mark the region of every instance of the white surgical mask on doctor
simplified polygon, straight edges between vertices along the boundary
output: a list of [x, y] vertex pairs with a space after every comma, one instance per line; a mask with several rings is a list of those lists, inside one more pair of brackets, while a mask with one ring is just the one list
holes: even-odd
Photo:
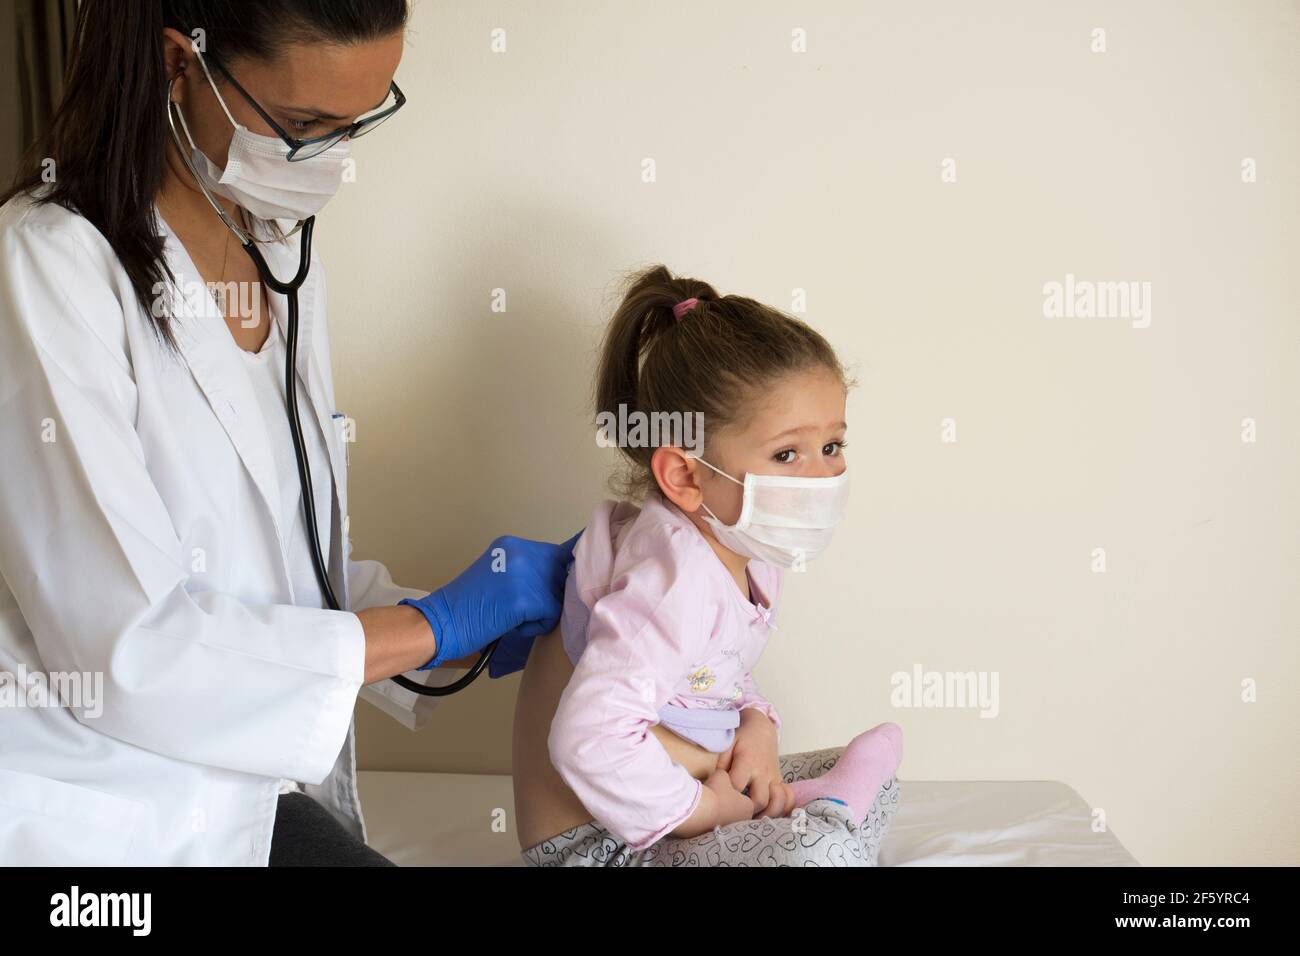
[[833, 477], [801, 477], [747, 473], [743, 482], [697, 456], [698, 461], [743, 487], [741, 514], [734, 525], [725, 525], [704, 503], [705, 520], [720, 544], [736, 553], [786, 568], [817, 557], [826, 547], [848, 500], [848, 469]]
[[291, 163], [287, 159], [290, 147], [278, 137], [255, 134], [235, 121], [201, 57], [198, 58], [204, 73], [228, 119], [235, 128], [224, 172], [195, 144], [182, 111], [178, 109], [184, 131], [191, 147], [191, 158], [202, 182], [210, 191], [235, 201], [250, 213], [262, 219], [283, 219], [302, 220], [316, 214], [334, 196], [341, 184], [344, 164], [350, 155], [350, 141], [345, 139], [311, 158]]

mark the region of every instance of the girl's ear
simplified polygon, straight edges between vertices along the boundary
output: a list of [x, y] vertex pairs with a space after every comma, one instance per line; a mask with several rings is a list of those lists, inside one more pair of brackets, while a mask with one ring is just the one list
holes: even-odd
[[694, 513], [702, 504], [702, 491], [699, 484], [698, 463], [680, 448], [673, 446], [661, 446], [653, 452], [650, 464], [651, 471], [662, 494], [686, 513]]

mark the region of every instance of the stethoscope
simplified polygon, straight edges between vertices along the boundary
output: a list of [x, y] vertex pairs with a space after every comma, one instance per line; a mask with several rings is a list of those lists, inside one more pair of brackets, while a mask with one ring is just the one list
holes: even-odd
[[[342, 610], [330, 583], [320, 547], [309, 463], [302, 434], [297, 398], [296, 357], [299, 315], [299, 290], [308, 277], [315, 216], [302, 220], [290, 231], [277, 239], [286, 239], [301, 231], [299, 267], [292, 279], [283, 281], [275, 277], [251, 233], [240, 226], [212, 196], [200, 177], [189, 153], [181, 142], [174, 118], [178, 114], [188, 139], [189, 132], [184, 116], [177, 105], [174, 115], [171, 91], [176, 77], [167, 86], [167, 117], [178, 152], [204, 196], [225, 225], [234, 234], [254, 263], [261, 279], [271, 290], [285, 296], [287, 305], [285, 388], [288, 420], [293, 441], [301, 489], [306, 529], [317, 582], [330, 610]], [[499, 637], [481, 651], [479, 658], [464, 676], [445, 686], [427, 686], [398, 674], [389, 679], [406, 689], [425, 696], [445, 696], [458, 692], [474, 681], [487, 666], [500, 641]]]

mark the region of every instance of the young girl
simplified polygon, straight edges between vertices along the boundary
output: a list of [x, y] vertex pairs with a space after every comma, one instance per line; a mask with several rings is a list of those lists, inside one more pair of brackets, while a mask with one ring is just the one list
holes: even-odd
[[607, 501], [596, 509], [574, 551], [559, 639], [539, 638], [523, 675], [515, 725], [515, 795], [523, 858], [531, 866], [875, 865], [881, 837], [897, 809], [901, 730], [888, 722], [860, 734], [843, 748], [779, 756], [780, 716], [756, 688], [751, 673], [775, 624], [784, 568], [800, 570], [825, 547], [849, 492], [844, 449], [846, 374], [827, 341], [806, 324], [745, 297], [719, 295], [705, 282], [677, 277], [660, 265], [636, 275], [606, 334], [597, 387], [597, 410], [604, 418], [678, 423], [703, 420], [703, 435], [633, 429], [621, 447], [632, 468], [625, 490], [642, 504]]

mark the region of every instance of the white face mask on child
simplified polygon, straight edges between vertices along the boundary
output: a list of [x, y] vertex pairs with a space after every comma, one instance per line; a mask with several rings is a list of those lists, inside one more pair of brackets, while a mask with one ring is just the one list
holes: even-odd
[[810, 477], [746, 474], [743, 483], [697, 456], [698, 461], [743, 487], [741, 514], [734, 525], [726, 525], [704, 504], [705, 520], [720, 544], [736, 553], [786, 568], [815, 557], [825, 550], [847, 501], [849, 487], [847, 469], [835, 477]]

